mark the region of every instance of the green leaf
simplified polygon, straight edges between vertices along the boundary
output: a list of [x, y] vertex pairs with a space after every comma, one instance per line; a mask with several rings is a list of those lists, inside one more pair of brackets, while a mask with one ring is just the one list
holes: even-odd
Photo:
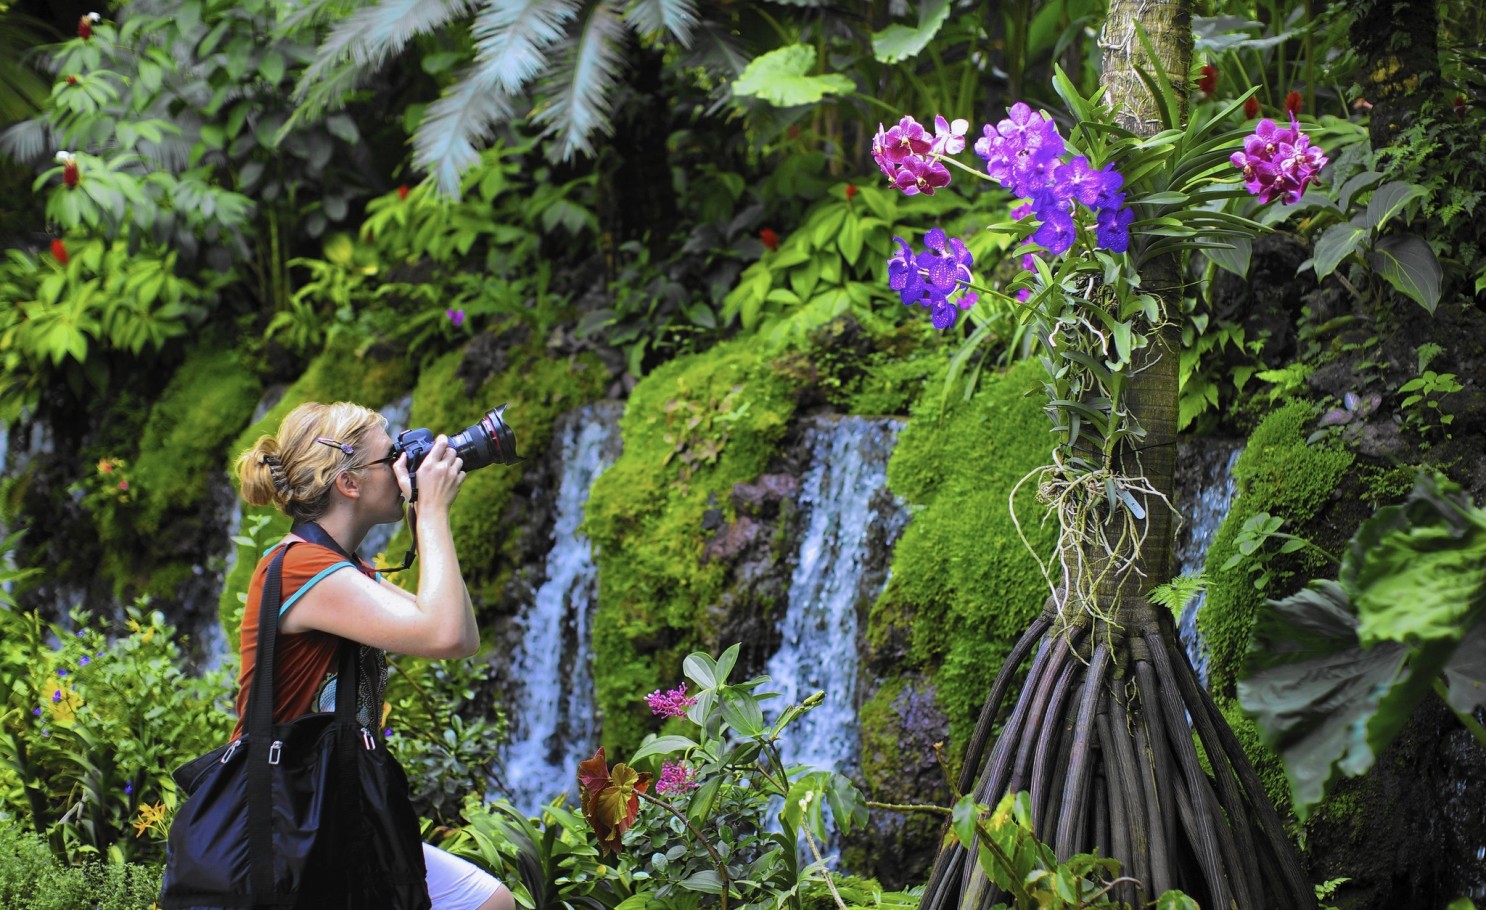
[[1246, 237], [1233, 237], [1225, 241], [1226, 247], [1213, 246], [1205, 249], [1205, 255], [1218, 266], [1242, 278], [1247, 278], [1252, 257], [1252, 241]]
[[1376, 243], [1369, 257], [1371, 266], [1396, 289], [1424, 307], [1432, 315], [1441, 297], [1442, 269], [1432, 250], [1424, 240], [1414, 235], [1398, 235], [1383, 238]]
[[715, 870], [700, 870], [678, 883], [682, 888], [692, 891], [719, 895], [723, 893], [722, 881]]
[[806, 75], [816, 66], [816, 49], [812, 45], [794, 44], [774, 50], [755, 58], [733, 84], [732, 90], [735, 97], [755, 97], [776, 106], [785, 107], [817, 103], [825, 96], [849, 93], [855, 89], [854, 82], [840, 74]]
[[271, 86], [275, 86], [282, 80], [285, 70], [285, 62], [283, 57], [277, 50], [268, 50], [259, 63], [259, 75]]
[[683, 659], [683, 673], [701, 688], [708, 689], [717, 687], [716, 663], [710, 655], [704, 652], [694, 652]]
[[1317, 241], [1314, 249], [1313, 266], [1318, 279], [1322, 279], [1333, 272], [1342, 260], [1357, 250], [1367, 233], [1366, 229], [1352, 222], [1331, 225]]
[[879, 63], [896, 64], [917, 56], [930, 42], [948, 19], [950, 8], [949, 0], [921, 0], [919, 7], [919, 20], [916, 28], [895, 23], [872, 35], [873, 56]]
[[1419, 477], [1406, 503], [1381, 508], [1358, 528], [1345, 553], [1339, 577], [1354, 601], [1360, 619], [1359, 636], [1364, 646], [1380, 642], [1459, 641], [1486, 611], [1486, 511], [1474, 507], [1458, 486], [1427, 472]]
[[664, 735], [644, 744], [635, 752], [628, 764], [634, 765], [643, 758], [655, 755], [667, 755], [695, 748], [699, 745], [688, 737], [677, 735]]
[[754, 696], [730, 686], [725, 686], [718, 690], [724, 720], [739, 734], [746, 737], [754, 737], [763, 733], [764, 723], [761, 709]]
[[721, 654], [717, 659], [714, 666], [716, 685], [726, 684], [729, 675], [736, 664], [741, 648], [741, 643], [734, 643]]
[[1424, 187], [1399, 181], [1393, 181], [1379, 187], [1374, 193], [1367, 206], [1366, 221], [1369, 227], [1376, 233], [1381, 231], [1385, 224], [1395, 216], [1412, 200], [1426, 195], [1427, 191]]
[[1473, 713], [1477, 708], [1486, 708], [1486, 622], [1477, 622], [1465, 636], [1442, 671], [1448, 688], [1447, 702], [1453, 710], [1465, 714]]
[[1199, 906], [1196, 901], [1179, 891], [1170, 889], [1159, 896], [1156, 903], [1156, 910], [1200, 910]]
[[1256, 620], [1244, 678], [1237, 683], [1238, 703], [1257, 722], [1263, 739], [1284, 761], [1298, 815], [1304, 820], [1310, 807], [1320, 801], [1337, 768], [1353, 776], [1364, 772], [1424, 694], [1407, 687], [1409, 647], [1390, 641], [1366, 650], [1357, 641], [1357, 618], [1351, 613], [1346, 592], [1335, 582], [1321, 581], [1283, 601], [1270, 601]]

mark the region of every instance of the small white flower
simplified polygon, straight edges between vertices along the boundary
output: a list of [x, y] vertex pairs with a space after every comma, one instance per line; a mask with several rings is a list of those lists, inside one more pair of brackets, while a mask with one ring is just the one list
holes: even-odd
[[101, 14], [97, 12], [88, 12], [88, 18], [95, 23], [101, 21]]
[[63, 150], [56, 153], [54, 160], [61, 164], [75, 159], [75, 155], [68, 151]]

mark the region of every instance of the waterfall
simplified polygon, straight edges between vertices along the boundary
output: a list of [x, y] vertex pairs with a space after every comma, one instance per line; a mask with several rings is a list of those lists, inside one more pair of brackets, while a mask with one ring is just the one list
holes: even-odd
[[887, 552], [908, 520], [905, 505], [886, 491], [886, 466], [902, 425], [901, 421], [848, 417], [815, 420], [805, 430], [810, 466], [802, 482], [799, 500], [804, 525], [781, 629], [781, 648], [767, 661], [766, 670], [781, 698], [769, 705], [777, 712], [823, 689], [825, 701], [793, 723], [781, 741], [785, 761], [848, 773], [857, 763], [856, 681], [859, 612], [876, 597], [886, 580]]
[[590, 626], [597, 595], [597, 575], [589, 541], [578, 533], [589, 492], [597, 476], [617, 459], [620, 442], [618, 424], [623, 411], [622, 402], [598, 402], [561, 416], [554, 427], [552, 448], [559, 453], [560, 469], [551, 547], [546, 559], [545, 577], [529, 604], [523, 605], [515, 623], [520, 640], [510, 657], [510, 679], [518, 685], [505, 709], [511, 724], [510, 738], [502, 752], [504, 794], [523, 811], [536, 815], [540, 807], [567, 789], [577, 763], [589, 757], [596, 744], [597, 734], [590, 653]]
[[[1236, 490], [1233, 474], [1233, 467], [1242, 451], [1242, 444], [1234, 441], [1204, 439], [1180, 443], [1175, 481], [1176, 501], [1184, 519], [1175, 544], [1176, 575], [1195, 575], [1202, 570], [1211, 541], [1230, 509]], [[1209, 656], [1197, 626], [1197, 616], [1206, 598], [1204, 592], [1189, 602], [1179, 618], [1178, 630], [1188, 656], [1203, 685], [1207, 684]]]

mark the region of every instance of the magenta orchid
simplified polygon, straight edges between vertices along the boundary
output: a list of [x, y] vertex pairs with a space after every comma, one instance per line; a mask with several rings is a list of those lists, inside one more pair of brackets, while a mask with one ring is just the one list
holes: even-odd
[[1321, 148], [1311, 145], [1311, 138], [1301, 130], [1292, 112], [1289, 128], [1282, 128], [1266, 117], [1258, 123], [1253, 134], [1245, 138], [1243, 151], [1234, 153], [1229, 160], [1233, 165], [1242, 170], [1245, 188], [1265, 205], [1279, 198], [1285, 204], [1295, 204], [1300, 200], [1309, 184], [1316, 181], [1318, 172], [1330, 161]]

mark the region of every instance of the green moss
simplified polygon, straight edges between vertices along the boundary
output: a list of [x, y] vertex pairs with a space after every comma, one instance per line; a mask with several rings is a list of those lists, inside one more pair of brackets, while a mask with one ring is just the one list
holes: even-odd
[[178, 370], [149, 414], [140, 441], [139, 454], [131, 469], [141, 499], [135, 526], [146, 535], [157, 531], [163, 514], [172, 509], [191, 508], [205, 497], [211, 478], [220, 472], [230, 443], [249, 421], [262, 392], [262, 383], [243, 363], [237, 352], [219, 343], [196, 349]]
[[[1040, 397], [1026, 395], [1036, 387], [1041, 367], [1024, 361], [1003, 374], [983, 376], [976, 394], [967, 403], [957, 393], [940, 414], [942, 375], [928, 378], [887, 470], [890, 488], [909, 502], [914, 516], [894, 552], [890, 583], [870, 612], [867, 635], [874, 650], [907, 640], [902, 672], [921, 671], [932, 677], [940, 707], [949, 716], [952, 741], [965, 745], [993, 678], [1010, 648], [1044, 604], [1049, 590], [1035, 560], [1020, 541], [1007, 503], [1012, 490], [1029, 471], [1049, 461], [1052, 444]], [[1030, 482], [1017, 493], [1016, 512], [1031, 544], [1046, 557], [1055, 541], [1054, 529], [1041, 524], [1042, 511]], [[864, 727], [864, 738], [879, 735]]]
[[707, 610], [721, 595], [726, 569], [720, 562], [704, 564], [700, 553], [709, 534], [703, 529], [703, 513], [712, 507], [731, 508], [728, 495], [735, 483], [752, 480], [765, 470], [794, 412], [792, 390], [760, 355], [757, 344], [744, 340], [669, 362], [642, 380], [631, 394], [622, 423], [623, 455], [596, 481], [587, 504], [584, 530], [595, 546], [600, 583], [593, 642], [597, 702], [604, 717], [603, 738], [612, 755], [637, 744], [649, 726], [641, 699], [645, 693], [678, 680], [683, 656], [709, 641], [713, 621]]
[[1247, 520], [1261, 511], [1286, 519], [1285, 531], [1306, 535], [1305, 525], [1316, 516], [1353, 464], [1353, 454], [1328, 441], [1306, 445], [1313, 414], [1311, 405], [1303, 401], [1292, 401], [1270, 415], [1255, 429], [1233, 469], [1237, 492], [1229, 513], [1215, 535], [1206, 559], [1206, 573], [1209, 579], [1206, 603], [1199, 616], [1199, 627], [1210, 651], [1209, 686], [1220, 701], [1231, 698], [1251, 635], [1254, 616], [1267, 595], [1274, 596], [1325, 569], [1324, 558], [1308, 549], [1273, 561], [1276, 578], [1267, 592], [1257, 590], [1242, 565], [1226, 570], [1221, 568], [1236, 551], [1237, 534]]
[[859, 708], [858, 717], [862, 776], [869, 781], [892, 780], [899, 765], [900, 719], [893, 703], [905, 689], [906, 683], [900, 676], [885, 681]]

